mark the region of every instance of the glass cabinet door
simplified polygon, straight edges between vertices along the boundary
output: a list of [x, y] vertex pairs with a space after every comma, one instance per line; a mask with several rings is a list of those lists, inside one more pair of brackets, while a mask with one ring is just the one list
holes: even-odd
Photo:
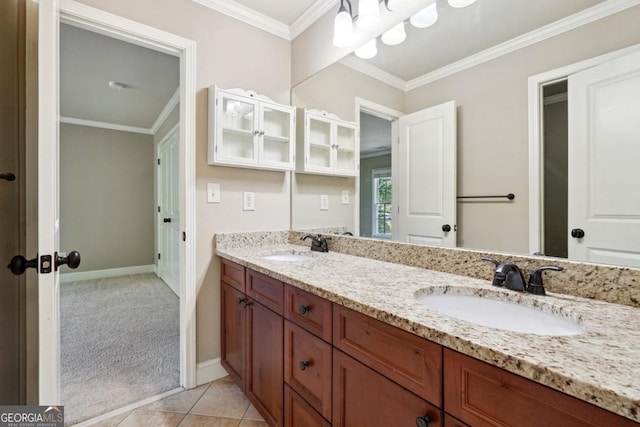
[[356, 126], [345, 123], [336, 123], [336, 142], [334, 147], [335, 151], [335, 168], [337, 173], [348, 175], [358, 175], [358, 158], [359, 154], [357, 148], [357, 138], [358, 138]]
[[331, 139], [331, 121], [325, 119], [319, 116], [309, 115], [305, 116], [307, 121], [306, 126], [306, 149], [305, 168], [307, 171], [326, 172], [330, 172], [332, 168], [332, 155], [333, 149]]
[[256, 126], [257, 114], [257, 103], [229, 94], [220, 93], [217, 103], [217, 117], [219, 121], [217, 125], [216, 149], [216, 159], [223, 162], [227, 161], [233, 163], [257, 163], [258, 159], [257, 144], [258, 131]]
[[260, 164], [292, 169], [293, 167], [293, 155], [295, 147], [295, 128], [293, 124], [295, 109], [266, 103], [261, 103], [260, 108], [262, 121], [259, 131], [259, 135], [262, 141], [260, 159]]

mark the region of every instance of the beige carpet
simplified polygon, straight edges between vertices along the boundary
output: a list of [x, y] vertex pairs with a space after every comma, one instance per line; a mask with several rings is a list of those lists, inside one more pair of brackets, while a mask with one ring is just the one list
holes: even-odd
[[60, 306], [61, 318], [61, 395], [65, 411], [65, 425], [71, 425], [172, 389], [179, 386], [179, 300], [166, 284], [153, 273], [66, 283], [61, 284]]

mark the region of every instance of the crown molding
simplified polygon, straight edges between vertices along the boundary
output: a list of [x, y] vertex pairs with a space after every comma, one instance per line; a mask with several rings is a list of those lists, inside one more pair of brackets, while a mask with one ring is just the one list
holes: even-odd
[[367, 62], [352, 55], [348, 55], [339, 61], [339, 63], [362, 73], [400, 90], [405, 91], [407, 82], [379, 68], [372, 65]]
[[294, 39], [312, 25], [325, 14], [339, 3], [339, 0], [329, 0], [331, 1], [316, 0], [314, 4], [309, 8], [298, 18], [290, 25], [290, 40]]
[[103, 122], [75, 118], [63, 116], [60, 116], [59, 121], [63, 123], [106, 129], [120, 131], [143, 134], [153, 135], [151, 129], [129, 126]]
[[211, 9], [258, 28], [290, 41], [291, 39], [290, 30], [289, 26], [283, 23], [240, 4], [232, 0], [191, 0]]
[[164, 108], [160, 113], [153, 125], [150, 129], [151, 134], [156, 134], [159, 129], [173, 110], [179, 103], [180, 99], [180, 87], [178, 87]]

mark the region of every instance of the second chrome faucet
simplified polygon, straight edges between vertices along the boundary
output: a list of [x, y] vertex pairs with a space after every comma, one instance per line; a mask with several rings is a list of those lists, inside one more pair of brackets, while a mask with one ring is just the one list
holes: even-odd
[[493, 263], [496, 266], [492, 283], [495, 286], [504, 287], [508, 289], [542, 295], [546, 294], [542, 279], [542, 271], [549, 270], [560, 271], [564, 268], [557, 266], [545, 266], [535, 269], [531, 274], [528, 281], [525, 281], [524, 275], [516, 264], [512, 263], [501, 263], [493, 258], [483, 257], [482, 260]]

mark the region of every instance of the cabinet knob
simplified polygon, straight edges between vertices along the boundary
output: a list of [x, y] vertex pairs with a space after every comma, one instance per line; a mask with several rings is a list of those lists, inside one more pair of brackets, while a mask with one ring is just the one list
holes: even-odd
[[310, 366], [310, 362], [308, 361], [303, 361], [299, 363], [299, 366], [300, 370], [304, 371], [305, 370]]
[[419, 427], [428, 427], [429, 423], [431, 420], [429, 416], [427, 415], [423, 415], [425, 416], [417, 417], [416, 420], [416, 425]]
[[301, 305], [299, 308], [299, 313], [304, 315], [305, 314], [310, 311], [310, 306], [306, 305]]

